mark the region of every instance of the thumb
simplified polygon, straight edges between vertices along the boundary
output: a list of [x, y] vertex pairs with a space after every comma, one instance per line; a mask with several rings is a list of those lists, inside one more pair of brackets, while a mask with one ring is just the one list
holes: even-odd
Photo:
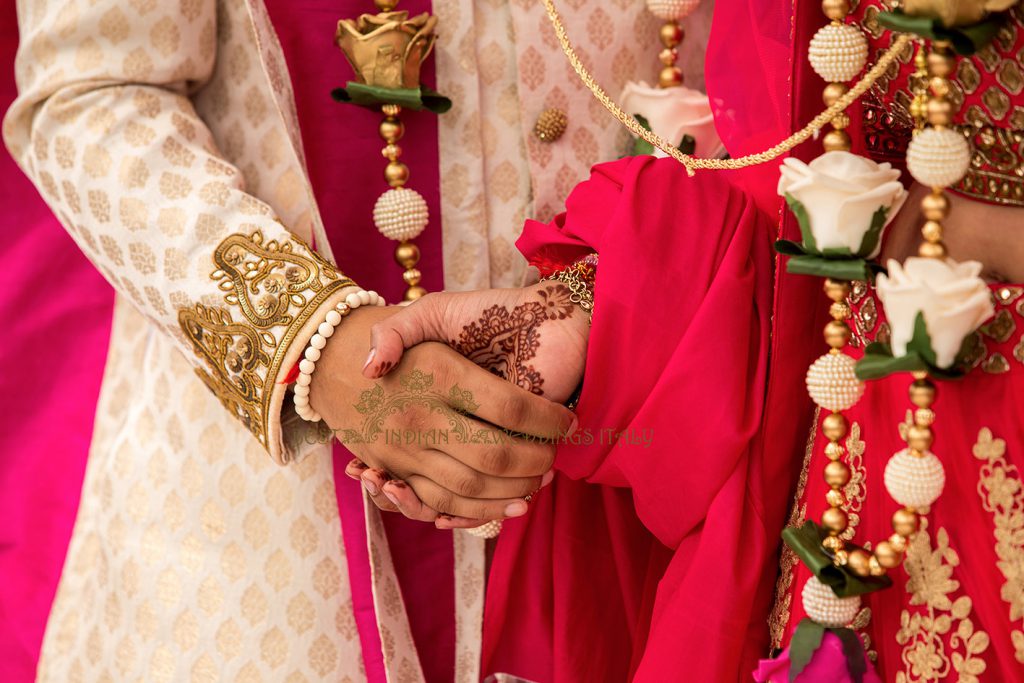
[[375, 324], [371, 329], [371, 348], [362, 371], [364, 376], [370, 379], [378, 378], [386, 374], [399, 363], [405, 350], [425, 341], [447, 341], [441, 323], [444, 304], [444, 293], [431, 293], [403, 308], [393, 315]]

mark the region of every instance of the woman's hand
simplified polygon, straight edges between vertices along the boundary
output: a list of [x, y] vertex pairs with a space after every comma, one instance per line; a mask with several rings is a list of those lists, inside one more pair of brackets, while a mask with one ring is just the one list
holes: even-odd
[[[550, 470], [555, 451], [554, 440], [574, 430], [575, 417], [568, 409], [497, 377], [443, 344], [421, 343], [396, 360], [390, 375], [371, 380], [362, 375], [372, 326], [396, 314], [396, 308], [360, 308], [351, 313], [322, 352], [310, 389], [310, 404], [352, 452], [369, 467], [402, 481], [422, 505], [401, 510], [417, 519], [432, 521], [440, 514], [478, 520], [519, 516], [527, 511], [526, 497], [542, 485], [542, 476]], [[394, 485], [366, 488], [377, 500]], [[533, 438], [512, 437], [508, 431]]]

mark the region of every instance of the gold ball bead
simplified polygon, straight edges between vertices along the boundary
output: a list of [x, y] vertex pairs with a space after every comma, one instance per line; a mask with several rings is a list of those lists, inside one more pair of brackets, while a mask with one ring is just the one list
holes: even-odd
[[904, 536], [894, 533], [889, 537], [888, 542], [895, 552], [902, 554], [906, 550], [907, 540]]
[[381, 151], [381, 155], [385, 158], [393, 161], [399, 157], [400, 157], [403, 151], [401, 147], [395, 143], [389, 142]]
[[822, 432], [829, 441], [838, 441], [846, 435], [848, 427], [847, 419], [841, 413], [832, 413], [825, 417], [822, 423]]
[[823, 527], [827, 530], [835, 534], [839, 534], [847, 528], [848, 524], [848, 515], [841, 507], [829, 507], [822, 513], [821, 522]]
[[929, 100], [926, 108], [928, 120], [933, 126], [947, 126], [950, 124], [953, 110], [952, 105], [949, 101], [943, 98], [935, 98]]
[[851, 310], [848, 304], [841, 302], [835, 302], [830, 305], [829, 314], [836, 320], [847, 320], [851, 315]]
[[909, 537], [917, 531], [919, 526], [919, 517], [916, 512], [905, 508], [901, 508], [894, 513], [892, 519], [892, 529], [898, 534], [903, 537]]
[[845, 112], [840, 112], [834, 116], [830, 123], [834, 129], [839, 130], [845, 129], [849, 126], [851, 121], [849, 115]]
[[948, 215], [949, 211], [949, 202], [945, 194], [941, 193], [931, 193], [924, 198], [921, 203], [921, 208], [925, 218], [928, 220], [940, 221]]
[[910, 402], [917, 407], [922, 408], [930, 408], [934, 402], [936, 394], [936, 387], [929, 379], [916, 379], [910, 386], [908, 391]]
[[824, 338], [827, 344], [833, 348], [841, 348], [847, 344], [851, 337], [851, 332], [849, 327], [845, 322], [838, 320], [833, 320], [826, 325], [824, 331]]
[[828, 462], [824, 469], [824, 479], [827, 485], [834, 488], [840, 488], [844, 486], [849, 482], [851, 474], [849, 466], [845, 462], [838, 460]]
[[659, 73], [658, 83], [660, 88], [665, 88], [679, 86], [683, 84], [683, 74], [679, 66], [664, 66]]
[[830, 106], [848, 92], [849, 88], [845, 83], [840, 83], [836, 82], [827, 85], [823, 92], [823, 101], [826, 106]]
[[845, 566], [848, 561], [848, 552], [841, 547], [839, 549], [835, 550], [834, 555], [833, 564], [836, 566]]
[[923, 119], [926, 115], [926, 110], [927, 98], [921, 95], [916, 95], [911, 101], [909, 108], [909, 113], [913, 119], [918, 120]]
[[860, 548], [856, 548], [848, 552], [847, 565], [854, 574], [864, 577], [869, 575], [871, 554]]
[[930, 448], [934, 440], [933, 432], [929, 427], [913, 424], [908, 427], [906, 441], [909, 448], [922, 454]]
[[404, 134], [404, 125], [400, 120], [394, 119], [389, 117], [380, 122], [379, 129], [379, 133], [382, 139], [389, 143], [394, 143], [401, 139]]
[[939, 241], [940, 242], [924, 242], [918, 246], [918, 255], [925, 258], [934, 258], [941, 259], [947, 257], [947, 250], [943, 242]]
[[835, 442], [831, 442], [826, 445], [824, 451], [827, 458], [831, 460], [836, 460], [842, 457], [844, 453], [844, 449], [841, 444]]
[[874, 554], [881, 566], [887, 569], [897, 567], [901, 563], [902, 557], [902, 553], [896, 550], [889, 541], [881, 541], [874, 547]]
[[427, 290], [421, 286], [417, 285], [408, 288], [404, 295], [404, 301], [414, 301], [422, 297], [427, 294]]
[[886, 568], [881, 565], [876, 557], [872, 555], [869, 560], [869, 573], [873, 576], [884, 576], [887, 572]]
[[822, 546], [827, 549], [834, 552], [841, 552], [845, 542], [837, 536], [827, 536], [822, 542]]
[[850, 4], [848, 0], [823, 0], [822, 5], [822, 10], [826, 17], [833, 21], [840, 21], [850, 13]]
[[928, 55], [926, 60], [928, 71], [932, 76], [943, 77], [949, 76], [952, 72], [954, 65], [954, 60], [951, 56], [933, 51]]
[[925, 408], [917, 408], [914, 413], [914, 420], [916, 424], [927, 427], [933, 424], [935, 417], [935, 413], [931, 409]]
[[926, 240], [933, 243], [940, 242], [943, 236], [943, 228], [942, 224], [935, 220], [927, 220], [923, 225], [921, 230], [923, 238]]
[[843, 130], [831, 130], [823, 137], [823, 148], [827, 151], [849, 151], [851, 148], [851, 139], [848, 133]]
[[681, 44], [684, 39], [685, 34], [681, 26], [674, 22], [668, 22], [663, 24], [659, 32], [659, 36], [662, 44], [665, 47], [671, 48]]
[[942, 77], [933, 77], [929, 79], [929, 88], [936, 97], [944, 97], [949, 94], [950, 90], [949, 81]]
[[408, 242], [403, 242], [396, 247], [394, 256], [397, 263], [406, 269], [411, 268], [419, 262], [420, 258], [420, 251], [416, 244]]
[[830, 506], [839, 507], [845, 503], [845, 499], [843, 493], [840, 491], [835, 489], [831, 489], [825, 494], [826, 501]]
[[829, 278], [824, 281], [824, 290], [826, 295], [834, 302], [841, 302], [845, 300], [851, 291], [851, 286], [848, 281], [836, 280]]
[[678, 53], [676, 49], [672, 48], [663, 48], [659, 53], [658, 58], [661, 63], [666, 66], [670, 66], [674, 64], [678, 57]]
[[384, 173], [385, 179], [390, 187], [398, 187], [403, 185], [408, 181], [409, 175], [409, 169], [404, 163], [397, 161], [392, 161], [387, 164]]
[[398, 4], [400, 0], [374, 0], [375, 5], [380, 11], [385, 12], [389, 12], [393, 10]]

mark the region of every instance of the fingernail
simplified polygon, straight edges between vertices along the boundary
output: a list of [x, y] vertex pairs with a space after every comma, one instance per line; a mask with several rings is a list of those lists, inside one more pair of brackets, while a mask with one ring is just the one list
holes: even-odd
[[375, 348], [371, 348], [362, 368], [364, 371], [368, 367], [373, 360], [375, 355]]
[[542, 476], [541, 485], [540, 483], [541, 489], [549, 484], [550, 484], [554, 477], [553, 469], [548, 471]]
[[397, 507], [401, 507], [401, 506], [396, 496], [384, 489], [384, 494], [391, 503]]
[[378, 487], [374, 483], [368, 479], [362, 477], [361, 481], [364, 487], [368, 493], [372, 496], [378, 495], [379, 491]]
[[510, 518], [524, 515], [527, 511], [528, 507], [526, 503], [521, 501], [518, 501], [511, 503], [505, 508], [504, 513], [506, 517]]

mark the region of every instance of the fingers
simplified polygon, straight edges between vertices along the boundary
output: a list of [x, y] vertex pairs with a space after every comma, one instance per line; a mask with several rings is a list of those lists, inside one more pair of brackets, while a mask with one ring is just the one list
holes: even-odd
[[363, 375], [370, 379], [376, 379], [384, 375], [398, 364], [405, 350], [423, 341], [446, 341], [441, 326], [444, 296], [442, 293], [432, 293], [425, 296], [382, 321], [375, 324], [371, 329], [371, 349], [363, 369]]
[[411, 475], [406, 482], [415, 492], [421, 503], [438, 512], [452, 516], [488, 520], [522, 516], [527, 512], [528, 506], [525, 500], [518, 498], [487, 500], [469, 498], [455, 494], [432, 481], [419, 475]]
[[569, 435], [575, 430], [577, 422], [575, 414], [567, 408], [526, 390], [481, 368], [462, 356], [455, 355], [452, 359], [454, 376], [458, 378], [458, 384], [461, 389], [470, 391], [478, 407], [473, 413], [481, 419], [513, 432], [547, 440], [555, 440]]
[[367, 465], [357, 458], [353, 458], [346, 466], [344, 471], [347, 476], [355, 480], [359, 481], [363, 473], [368, 469]]
[[439, 514], [437, 510], [424, 503], [413, 489], [404, 482], [392, 479], [383, 486], [383, 493], [397, 510], [410, 519], [427, 522], [433, 522], [437, 519]]
[[[430, 450], [422, 452], [419, 457], [422, 465], [419, 471], [444, 488], [460, 496], [483, 499], [520, 498], [533, 493], [546, 483], [540, 476], [500, 476], [500, 473], [487, 473], [473, 466], [478, 460], [486, 464], [494, 459], [486, 453], [498, 452], [492, 447], [479, 444], [466, 444], [464, 448], [452, 448], [463, 456], [472, 455], [475, 451], [483, 456], [473, 460], [473, 464], [468, 464], [458, 457], [439, 450]], [[510, 454], [501, 456], [501, 464], [506, 466], [506, 472], [513, 469], [514, 457], [511, 450], [504, 449], [499, 452]], [[549, 471], [545, 476], [548, 482], [553, 474]], [[541, 444], [529, 444], [530, 448]]]
[[395, 512], [399, 511], [397, 506], [386, 496], [383, 490], [384, 486], [390, 481], [390, 477], [383, 470], [376, 468], [366, 468], [365, 466], [361, 473], [360, 481], [375, 505], [382, 510], [391, 512]]

